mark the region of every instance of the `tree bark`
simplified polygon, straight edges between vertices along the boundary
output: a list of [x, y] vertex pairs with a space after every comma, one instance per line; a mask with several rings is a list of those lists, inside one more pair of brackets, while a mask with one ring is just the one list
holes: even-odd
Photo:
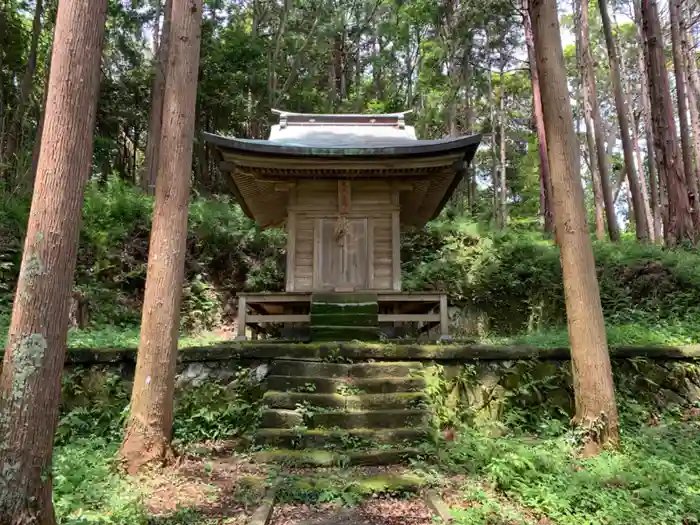
[[680, 131], [683, 169], [689, 194], [689, 202], [695, 229], [700, 228], [700, 202], [698, 202], [698, 182], [693, 165], [690, 131], [688, 123], [688, 108], [686, 90], [686, 82], [687, 76], [682, 49], [680, 21], [681, 17], [681, 0], [669, 0], [669, 11], [671, 26], [672, 48], [678, 109], [678, 116]]
[[641, 0], [641, 10], [645, 40], [648, 56], [648, 78], [655, 143], [661, 186], [666, 188], [668, 203], [668, 214], [665, 241], [668, 246], [673, 246], [686, 239], [695, 242], [695, 230], [692, 218], [688, 192], [677, 142], [673, 108], [665, 63], [663, 39], [656, 0]]
[[61, 376], [64, 363], [71, 294], [76, 260], [80, 218], [84, 191], [92, 163], [93, 136], [100, 76], [100, 64], [108, 0], [62, 0], [58, 10], [44, 129], [36, 183], [27, 230], [23, 255], [0, 383], [0, 523], [18, 525], [54, 525], [51, 466], [53, 440], [58, 416]]
[[[598, 0], [608, 55], [609, 61], [609, 69], [613, 87], [616, 109], [623, 148], [624, 160], [624, 166], [632, 199], [632, 203], [635, 221], [635, 230], [637, 239], [642, 242], [649, 241], [649, 229], [644, 208], [644, 201], [635, 167], [633, 144], [630, 135], [630, 125], [628, 117], [628, 110], [620, 77], [620, 68], [617, 55], [617, 50], [612, 31], [612, 26], [608, 12], [607, 0]], [[583, 0], [583, 7], [587, 8], [588, 0]]]
[[154, 73], [151, 96], [151, 107], [149, 115], [149, 122], [143, 172], [141, 179], [142, 190], [149, 195], [153, 195], [155, 191], [156, 181], [158, 170], [159, 149], [161, 141], [163, 118], [164, 93], [166, 80], [172, 11], [174, 0], [165, 0], [163, 15], [163, 26], [158, 47], [155, 51]]
[[574, 422], [581, 430], [583, 453], [587, 455], [596, 454], [607, 446], [616, 446], [619, 440], [618, 419], [610, 360], [593, 253], [587, 224], [584, 198], [579, 169], [579, 154], [570, 104], [557, 9], [556, 0], [532, 0], [530, 6], [538, 68], [541, 81], [543, 110], [552, 178], [557, 236], [560, 249], [572, 361], [576, 411]]
[[605, 150], [605, 145], [602, 122], [598, 105], [592, 56], [590, 46], [588, 7], [588, 0], [576, 0], [575, 12], [577, 12], [578, 24], [576, 24], [577, 36], [581, 44], [581, 69], [583, 89], [587, 90], [590, 103], [594, 130], [596, 151], [602, 191], [607, 221], [608, 233], [611, 240], [615, 242], [619, 240], [620, 234], [614, 207], [614, 203], [610, 181], [610, 166]]
[[32, 34], [27, 62], [20, 86], [19, 95], [8, 133], [8, 137], [5, 147], [2, 151], [4, 160], [7, 165], [3, 178], [9, 180], [12, 172], [12, 168], [15, 164], [14, 159], [16, 153], [20, 142], [20, 138], [26, 105], [33, 87], [37, 61], [37, 54], [39, 39], [42, 27], [43, 5], [42, 0], [37, 0], [34, 15], [32, 26]]
[[527, 47], [533, 97], [533, 118], [538, 139], [538, 149], [540, 164], [540, 213], [543, 217], [545, 233], [554, 234], [554, 220], [551, 200], [552, 191], [546, 140], [542, 112], [541, 93], [533, 42], [532, 27], [527, 5], [527, 0], [523, 2], [524, 11], [523, 15], [525, 38]]
[[694, 161], [695, 161], [694, 172], [696, 180], [700, 181], [700, 114], [698, 106], [698, 91], [696, 91], [694, 83], [694, 76], [697, 76], [697, 66], [693, 40], [691, 35], [688, 30], [688, 23], [684, 11], [682, 14], [681, 41], [683, 49], [683, 56], [686, 75], [686, 93], [688, 97], [688, 103], [690, 111], [692, 132]]
[[649, 176], [650, 204], [655, 242], [663, 241], [662, 230], [662, 213], [660, 201], [659, 173], [654, 144], [655, 142], [651, 115], [648, 74], [648, 53], [642, 28], [642, 19], [640, 1], [634, 0], [633, 4], [639, 47], [638, 60], [641, 84], [641, 97], [647, 156], [647, 165]]
[[499, 146], [500, 162], [499, 203], [498, 226], [502, 229], [506, 227], [507, 223], [507, 192], [506, 169], [506, 133], [505, 120], [506, 122], [505, 100], [504, 67], [502, 62], [500, 76], [500, 90], [499, 113]]
[[197, 85], [201, 36], [202, 0], [173, 0], [171, 38], [168, 54], [166, 89], [164, 100], [164, 115], [154, 210], [138, 357], [131, 400], [131, 413], [120, 453], [131, 473], [150, 463], [166, 461], [173, 455], [170, 446], [172, 428], [174, 384], [187, 233], [189, 186], [191, 176]]

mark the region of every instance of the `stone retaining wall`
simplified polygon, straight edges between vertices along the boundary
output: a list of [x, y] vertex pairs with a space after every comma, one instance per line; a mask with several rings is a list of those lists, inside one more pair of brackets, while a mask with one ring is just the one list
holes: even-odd
[[[476, 345], [403, 345], [329, 344], [324, 345], [233, 343], [215, 346], [185, 349], [179, 352], [175, 390], [179, 393], [209, 382], [229, 384], [240, 370], [247, 370], [252, 384], [262, 384], [274, 359], [298, 359], [342, 362], [368, 360], [422, 360], [428, 371], [427, 391], [435, 406], [438, 424], [445, 425], [456, 419], [470, 419], [476, 423], [503, 421], [514, 414], [533, 421], [545, 418], [565, 418], [573, 413], [573, 393], [567, 349], [539, 349], [524, 347], [488, 347]], [[647, 411], [662, 410], [672, 406], [698, 406], [700, 402], [700, 349], [696, 347], [664, 348], [660, 347], [636, 348], [612, 348], [613, 362], [618, 398], [629, 404], [637, 403]], [[105, 376], [121, 377], [121, 388], [129, 392], [134, 371], [136, 352], [130, 349], [100, 350], [70, 350], [66, 360], [66, 377], [81, 382], [78, 389], [90, 398], [90, 391], [99, 389]], [[69, 408], [73, 400], [65, 398], [64, 409]]]

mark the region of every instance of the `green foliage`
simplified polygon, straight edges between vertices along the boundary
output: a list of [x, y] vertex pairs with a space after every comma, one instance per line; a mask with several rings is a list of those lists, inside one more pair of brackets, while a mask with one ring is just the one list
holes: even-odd
[[84, 438], [74, 439], [69, 443], [55, 448], [53, 466], [53, 502], [59, 525], [77, 525], [81, 524], [102, 525], [122, 525], [126, 523], [137, 525], [146, 525], [147, 521], [146, 515], [140, 501], [141, 495], [130, 481], [118, 473], [115, 463], [115, 457], [118, 445], [94, 436], [88, 439]]
[[212, 382], [207, 382], [186, 391], [176, 399], [174, 418], [174, 441], [183, 443], [230, 438], [240, 436], [256, 427], [260, 416], [262, 390], [250, 378], [250, 371], [246, 368], [238, 371], [234, 379], [225, 386]]
[[80, 438], [104, 439], [110, 442], [118, 442], [121, 438], [123, 427], [127, 413], [130, 393], [129, 385], [118, 374], [106, 372], [92, 371], [80, 368], [64, 373], [62, 380], [62, 407], [71, 407], [62, 411], [55, 438], [57, 445], [67, 445]]
[[443, 465], [453, 472], [466, 473], [482, 477], [496, 489], [540, 515], [562, 525], [604, 524], [608, 525], [697, 523], [700, 498], [696, 488], [700, 482], [700, 468], [695, 458], [700, 451], [697, 425], [667, 419], [659, 427], [643, 427], [624, 432], [620, 452], [606, 452], [595, 458], [578, 460], [566, 437], [533, 441], [516, 438], [490, 438], [467, 428], [460, 429], [457, 440], [439, 452]]
[[[187, 387], [176, 396], [174, 408], [174, 442], [183, 445], [194, 442], [237, 437], [255, 428], [259, 417], [262, 393], [261, 387], [251, 379], [249, 369], [241, 367], [226, 385], [210, 381]], [[79, 368], [63, 375], [62, 408], [55, 441], [59, 445], [67, 445], [77, 439], [95, 438], [115, 442], [120, 442], [127, 416], [131, 384], [119, 374], [105, 370], [94, 370]]]
[[[261, 230], [228, 198], [205, 198], [195, 197], [191, 200], [182, 309], [182, 326], [185, 331], [195, 332], [220, 326], [230, 312], [226, 307], [238, 290], [281, 289], [283, 280], [283, 250], [286, 235], [279, 229]], [[153, 202], [138, 189], [116, 178], [110, 178], [104, 183], [92, 182], [86, 190], [76, 276], [76, 287], [85, 298], [93, 327], [111, 327], [128, 330], [138, 323], [146, 276], [151, 217]], [[0, 238], [3, 248], [0, 252], [0, 329], [10, 307], [19, 269], [24, 231], [30, 203], [26, 200], [3, 197], [0, 201]]]
[[[408, 289], [437, 289], [449, 291], [454, 300], [461, 302], [468, 315], [485, 315], [486, 332], [502, 335], [536, 331], [565, 325], [565, 309], [558, 247], [537, 233], [515, 229], [502, 233], [488, 232], [478, 225], [463, 218], [451, 220], [435, 220], [424, 231], [405, 235], [403, 239], [404, 283]], [[623, 332], [626, 325], [645, 325], [650, 337], [659, 332], [679, 332], [675, 329], [685, 325], [678, 337], [688, 334], [686, 341], [694, 340], [700, 320], [700, 310], [695, 299], [700, 282], [700, 258], [696, 251], [683, 249], [666, 250], [654, 245], [641, 245], [626, 241], [619, 244], [598, 243], [594, 245], [602, 303], [607, 323], [620, 327], [622, 339], [633, 339], [635, 334]]]

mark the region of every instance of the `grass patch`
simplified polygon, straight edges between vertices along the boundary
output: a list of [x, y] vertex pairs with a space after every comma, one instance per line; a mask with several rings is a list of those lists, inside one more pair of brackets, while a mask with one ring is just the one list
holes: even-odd
[[[498, 491], [542, 518], [547, 518], [560, 525], [622, 525], [697, 524], [700, 505], [700, 463], [696, 460], [700, 453], [699, 422], [666, 420], [656, 427], [630, 427], [623, 430], [621, 451], [604, 453], [597, 457], [584, 460], [578, 460], [569, 435], [527, 442], [515, 437], [491, 438], [463, 428], [456, 441], [438, 452], [442, 465], [452, 474], [467, 474], [481, 479]], [[473, 509], [459, 511], [461, 523], [471, 523], [484, 510], [476, 500]]]
[[[645, 322], [633, 322], [606, 326], [607, 339], [610, 346], [646, 346], [650, 345], [667, 346], [678, 346], [700, 343], [700, 319], [688, 318], [689, 319], [665, 320], [649, 320]], [[480, 343], [498, 345], [532, 345], [540, 348], [569, 347], [568, 331], [566, 327], [559, 328], [549, 328], [508, 337], [498, 336], [488, 336]]]
[[77, 439], [69, 444], [56, 447], [54, 451], [53, 470], [54, 474], [53, 485], [54, 505], [59, 525], [97, 524], [102, 525], [122, 525], [126, 523], [137, 525], [147, 525], [148, 519], [142, 505], [142, 493], [127, 479], [118, 473], [115, 467], [115, 456], [119, 444], [111, 443], [104, 439], [93, 437], [89, 439]]

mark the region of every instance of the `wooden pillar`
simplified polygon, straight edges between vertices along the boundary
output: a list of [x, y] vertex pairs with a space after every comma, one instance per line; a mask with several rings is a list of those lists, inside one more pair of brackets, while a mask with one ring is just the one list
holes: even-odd
[[237, 327], [236, 340], [246, 340], [247, 308], [246, 296], [241, 295], [238, 299], [238, 312]]
[[445, 337], [449, 336], [449, 322], [448, 311], [447, 294], [440, 294], [440, 305], [439, 309], [440, 317], [440, 327], [441, 337]]

